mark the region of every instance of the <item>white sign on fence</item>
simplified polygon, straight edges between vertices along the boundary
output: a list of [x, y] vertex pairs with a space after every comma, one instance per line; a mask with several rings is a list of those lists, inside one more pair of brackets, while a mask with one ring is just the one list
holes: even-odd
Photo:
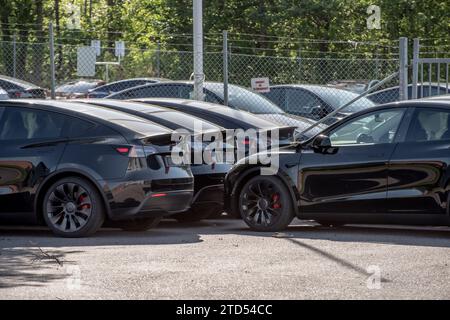
[[115, 41], [115, 56], [120, 57], [124, 57], [125, 55], [125, 45], [124, 41]]
[[77, 76], [82, 77], [94, 77], [95, 75], [96, 54], [96, 50], [89, 46], [86, 46], [77, 48]]
[[91, 40], [91, 47], [95, 49], [97, 57], [98, 56], [102, 55], [101, 54], [101, 41], [99, 40]]
[[254, 91], [261, 93], [265, 93], [270, 92], [270, 87], [269, 78], [265, 77], [261, 78], [252, 78], [251, 81], [251, 86]]

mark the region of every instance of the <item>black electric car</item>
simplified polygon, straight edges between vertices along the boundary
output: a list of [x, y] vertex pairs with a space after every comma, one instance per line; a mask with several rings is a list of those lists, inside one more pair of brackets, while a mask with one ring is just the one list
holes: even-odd
[[[213, 216], [220, 215], [223, 211], [223, 186], [225, 175], [231, 169], [231, 164], [224, 162], [219, 162], [212, 164], [199, 163], [191, 165], [191, 169], [195, 179], [193, 200], [191, 210], [185, 213], [179, 213], [171, 216], [180, 221], [198, 221]], [[171, 130], [184, 130], [191, 135], [206, 135], [204, 134], [219, 132], [223, 134], [224, 128], [218, 126], [185, 113], [179, 112], [175, 110], [151, 105], [137, 102], [102, 99], [86, 99], [77, 101], [80, 102], [120, 111], [125, 112], [165, 127]], [[203, 145], [201, 137], [199, 137], [200, 150], [197, 151], [203, 152]]]
[[327, 129], [315, 137], [294, 147], [278, 151], [279, 160], [277, 173], [273, 175], [260, 175], [262, 165], [248, 165], [248, 158], [235, 165], [226, 178], [225, 203], [229, 204], [228, 212], [240, 214], [252, 229], [260, 231], [274, 231], [284, 229], [296, 216], [302, 219], [312, 219], [328, 226], [349, 223], [360, 223], [450, 225], [450, 170], [450, 101], [417, 100], [383, 105], [356, 113]]
[[163, 216], [188, 210], [193, 196], [193, 176], [189, 167], [173, 164], [169, 159], [172, 146], [170, 130], [126, 113], [81, 104], [44, 100], [0, 101], [0, 214], [16, 214], [28, 212], [36, 217], [38, 222], [45, 222], [56, 235], [68, 237], [80, 237], [92, 234], [101, 227], [104, 221], [127, 230], [145, 230], [155, 225]]

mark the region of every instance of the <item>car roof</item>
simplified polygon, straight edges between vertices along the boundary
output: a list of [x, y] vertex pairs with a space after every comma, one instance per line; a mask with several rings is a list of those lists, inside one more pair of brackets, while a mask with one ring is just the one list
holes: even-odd
[[268, 128], [283, 127], [270, 121], [264, 119], [256, 115], [246, 111], [233, 109], [229, 107], [203, 101], [185, 99], [171, 98], [140, 98], [132, 100], [134, 101], [152, 102], [157, 103], [159, 102], [177, 105], [182, 105], [207, 111], [215, 114], [222, 117], [225, 117], [231, 120], [234, 119], [241, 122], [249, 122], [258, 123], [258, 128]]
[[430, 100], [439, 100], [450, 101], [450, 94], [446, 94], [448, 95], [438, 95], [430, 96], [423, 99]]
[[22, 99], [15, 99], [13, 100], [7, 100], [5, 104], [2, 100], [0, 106], [8, 106], [15, 107], [24, 106], [37, 107], [41, 106], [48, 107], [53, 111], [62, 112], [68, 115], [79, 116], [85, 117], [91, 120], [95, 120], [100, 123], [113, 125], [114, 127], [146, 137], [156, 135], [172, 133], [172, 130], [160, 125], [152, 123], [142, 118], [123, 112], [110, 109], [105, 107], [88, 105], [90, 104], [56, 100]]
[[[192, 123], [198, 121], [199, 125], [206, 126], [212, 131], [223, 130], [223, 128], [218, 125], [183, 112], [172, 109], [149, 104], [135, 101], [126, 100], [98, 99], [80, 99], [78, 100], [69, 100], [74, 102], [92, 104], [98, 106], [108, 106], [122, 108], [129, 110], [131, 112], [141, 113], [144, 118], [145, 114], [152, 115], [155, 120], [148, 120], [152, 122], [159, 123], [156, 119], [160, 118], [170, 123], [179, 125], [192, 130], [191, 125]], [[175, 115], [181, 119], [174, 119]], [[136, 116], [141, 116], [137, 114]]]
[[102, 105], [120, 107], [126, 108], [135, 111], [150, 113], [166, 111], [171, 110], [166, 108], [154, 105], [147, 104], [136, 101], [125, 100], [105, 99], [100, 98], [94, 99], [88, 98], [90, 99], [68, 100], [74, 102], [91, 104], [98, 105]]
[[[124, 79], [107, 83], [98, 87], [94, 88], [91, 92], [96, 92], [100, 91], [104, 88], [112, 85], [124, 83], [131, 81], [149, 81], [149, 85], [151, 83], [158, 83], [171, 81], [169, 79], [161, 78], [141, 77], [143, 78], [136, 78]], [[128, 88], [127, 88], [125, 89], [130, 89]]]
[[[164, 81], [156, 83], [150, 83], [137, 86], [125, 89], [114, 93], [106, 97], [106, 98], [110, 98], [114, 99], [117, 96], [119, 96], [129, 91], [137, 89], [146, 88], [156, 87], [166, 85], [186, 85], [193, 86], [194, 82], [193, 81], [171, 80], [166, 80], [168, 81]], [[222, 86], [223, 88], [223, 83], [219, 82], [204, 82], [204, 88], [208, 90], [217, 89], [217, 86]], [[250, 92], [255, 93], [254, 92], [244, 87], [237, 85], [233, 84], [229, 84], [229, 87], [239, 87], [243, 89], [249, 90]]]
[[391, 102], [384, 104], [377, 105], [373, 107], [360, 111], [351, 116], [362, 114], [368, 111], [372, 111], [380, 109], [391, 108], [419, 107], [431, 108], [435, 107], [439, 107], [450, 108], [450, 100], [434, 100], [426, 98], [422, 98], [420, 99], [410, 100]]
[[285, 84], [281, 85], [278, 85], [270, 86], [270, 89], [279, 88], [299, 88], [303, 89], [308, 90], [319, 95], [325, 91], [343, 92], [352, 94], [356, 96], [358, 95], [357, 93], [347, 90], [339, 88], [331, 87], [332, 86], [318, 85], [314, 85], [294, 84]]
[[3, 80], [7, 81], [12, 83], [26, 88], [26, 89], [35, 88], [40, 88], [40, 87], [34, 84], [20, 79], [14, 78], [8, 76], [2, 75], [0, 75], [0, 79]]
[[[399, 90], [399, 86], [392, 86], [394, 87], [390, 87], [378, 90], [373, 92], [367, 95], [369, 96], [382, 93], [393, 90]], [[431, 87], [434, 88], [447, 89], [447, 85], [444, 83], [439, 83], [433, 82], [432, 84], [431, 82]], [[425, 89], [430, 86], [430, 83], [418, 83], [417, 86], [420, 87], [424, 87]], [[411, 84], [408, 84], [408, 88], [410, 88], [414, 85]], [[450, 93], [450, 86], [448, 89]]]

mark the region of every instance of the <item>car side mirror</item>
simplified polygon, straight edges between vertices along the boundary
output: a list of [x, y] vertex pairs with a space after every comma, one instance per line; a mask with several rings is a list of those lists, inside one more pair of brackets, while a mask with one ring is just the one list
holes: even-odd
[[338, 148], [332, 146], [331, 141], [329, 137], [325, 135], [319, 135], [313, 140], [312, 144], [312, 148], [316, 153], [329, 154], [335, 154], [338, 150]]

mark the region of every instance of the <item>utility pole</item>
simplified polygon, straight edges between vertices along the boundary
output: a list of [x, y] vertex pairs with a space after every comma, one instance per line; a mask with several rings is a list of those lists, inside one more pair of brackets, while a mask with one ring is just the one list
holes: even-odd
[[193, 98], [196, 100], [203, 100], [203, 84], [204, 80], [203, 65], [203, 33], [202, 0], [193, 0], [193, 24], [194, 58], [194, 87]]

